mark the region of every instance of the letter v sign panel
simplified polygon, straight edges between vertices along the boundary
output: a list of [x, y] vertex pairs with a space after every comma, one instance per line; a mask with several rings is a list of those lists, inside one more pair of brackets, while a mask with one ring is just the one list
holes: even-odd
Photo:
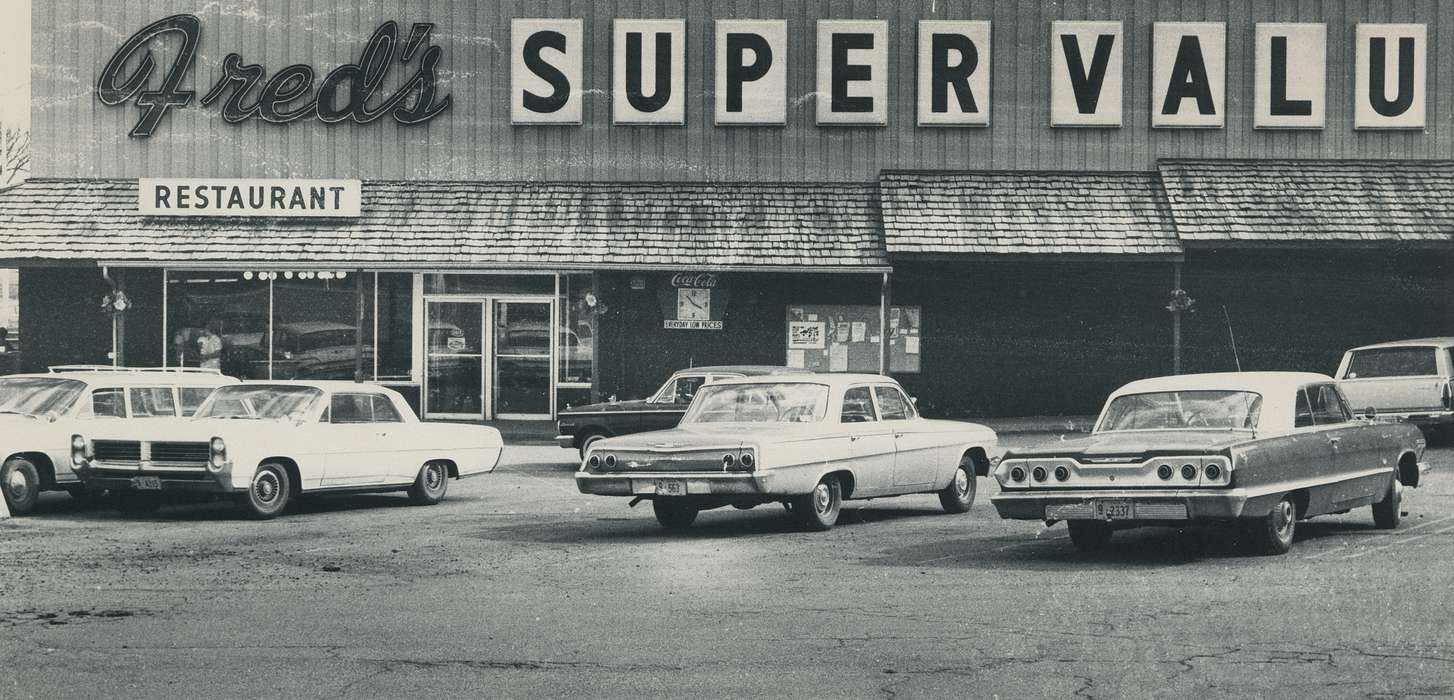
[[1051, 28], [1050, 94], [1051, 98], [1051, 127], [1119, 127], [1122, 123], [1123, 89], [1123, 26], [1121, 22], [1099, 22], [1055, 21]]

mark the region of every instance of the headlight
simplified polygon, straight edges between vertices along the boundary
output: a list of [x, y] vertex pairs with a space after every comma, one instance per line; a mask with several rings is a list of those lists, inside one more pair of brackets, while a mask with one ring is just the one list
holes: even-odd
[[73, 434], [71, 440], [71, 462], [74, 467], [78, 467], [83, 465], [89, 457], [88, 443], [82, 435], [77, 434]]
[[224, 440], [219, 437], [212, 437], [210, 443], [210, 450], [214, 455], [221, 454], [225, 454], [226, 450], [226, 446]]
[[86, 439], [81, 435], [77, 434], [72, 436], [71, 441], [71, 451], [84, 453], [86, 446]]

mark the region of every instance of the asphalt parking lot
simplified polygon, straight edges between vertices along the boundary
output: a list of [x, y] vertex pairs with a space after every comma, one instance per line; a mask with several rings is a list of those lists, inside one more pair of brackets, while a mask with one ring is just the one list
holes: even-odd
[[0, 522], [0, 697], [250, 697], [542, 696], [1053, 697], [1397, 697], [1454, 696], [1454, 602], [1449, 594], [1454, 556], [1454, 449], [1430, 451], [1435, 470], [1426, 487], [1406, 492], [1401, 530], [1375, 531], [1368, 509], [1302, 524], [1292, 553], [1279, 557], [1250, 556], [1217, 531], [1157, 529], [1118, 533], [1109, 552], [1089, 556], [1072, 550], [1063, 527], [1000, 521], [986, 501], [994, 485], [981, 479], [979, 501], [968, 516], [943, 515], [933, 495], [848, 504], [837, 528], [824, 534], [797, 531], [778, 506], [706, 512], [686, 535], [666, 535], [646, 507], [576, 493], [569, 452], [551, 447], [516, 447], [496, 473], [451, 484], [448, 501], [433, 507], [409, 507], [402, 495], [336, 497], [297, 503], [286, 516], [268, 523], [238, 520], [222, 505], [181, 505], [137, 521], [108, 508], [82, 509], [62, 494], [48, 495], [33, 516]]

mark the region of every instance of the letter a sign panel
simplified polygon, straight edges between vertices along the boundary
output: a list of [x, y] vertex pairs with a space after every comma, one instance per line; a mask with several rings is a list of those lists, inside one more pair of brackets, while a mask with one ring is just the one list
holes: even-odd
[[1153, 61], [1151, 91], [1151, 123], [1152, 127], [1221, 128], [1225, 125], [1225, 51], [1226, 25], [1222, 23], [1182, 23], [1156, 22], [1153, 29]]
[[1071, 22], [1057, 21], [1052, 23], [1051, 38], [1051, 126], [1119, 127], [1122, 122], [1123, 64], [1123, 28], [1121, 22]]
[[1421, 24], [1358, 24], [1356, 32], [1355, 128], [1403, 128], [1420, 129], [1425, 126], [1426, 64], [1426, 26]]

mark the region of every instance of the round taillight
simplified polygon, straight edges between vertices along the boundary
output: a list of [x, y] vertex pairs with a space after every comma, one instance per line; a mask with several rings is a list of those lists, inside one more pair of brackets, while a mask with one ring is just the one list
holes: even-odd
[[592, 454], [588, 460], [588, 465], [593, 468], [599, 467], [601, 464], [601, 458], [597, 455]]
[[743, 453], [739, 460], [740, 464], [744, 467], [749, 468], [753, 466], [756, 461], [751, 453]]
[[1010, 472], [1010, 479], [1014, 482], [1022, 482], [1025, 478], [1025, 471], [1019, 467], [1014, 467]]
[[1181, 468], [1181, 475], [1184, 479], [1189, 480], [1195, 479], [1197, 470], [1195, 466], [1191, 464], [1184, 464]]
[[1037, 481], [1042, 482], [1046, 480], [1048, 474], [1046, 469], [1042, 466], [1036, 466], [1032, 471], [1033, 478]]
[[1214, 481], [1219, 479], [1221, 475], [1221, 468], [1215, 464], [1211, 464], [1205, 467], [1204, 474], [1208, 480], [1212, 480]]
[[733, 467], [736, 462], [736, 457], [732, 454], [728, 453], [723, 455], [722, 460], [724, 467], [729, 469]]
[[603, 461], [606, 468], [610, 469], [614, 469], [617, 464], [617, 457], [613, 454], [609, 454], [605, 456]]
[[1054, 471], [1055, 478], [1059, 481], [1063, 482], [1068, 480], [1069, 474], [1069, 470], [1063, 465], [1061, 466], [1057, 466]]
[[1173, 468], [1168, 464], [1163, 464], [1158, 467], [1157, 472], [1158, 477], [1163, 480], [1170, 480], [1173, 474]]

